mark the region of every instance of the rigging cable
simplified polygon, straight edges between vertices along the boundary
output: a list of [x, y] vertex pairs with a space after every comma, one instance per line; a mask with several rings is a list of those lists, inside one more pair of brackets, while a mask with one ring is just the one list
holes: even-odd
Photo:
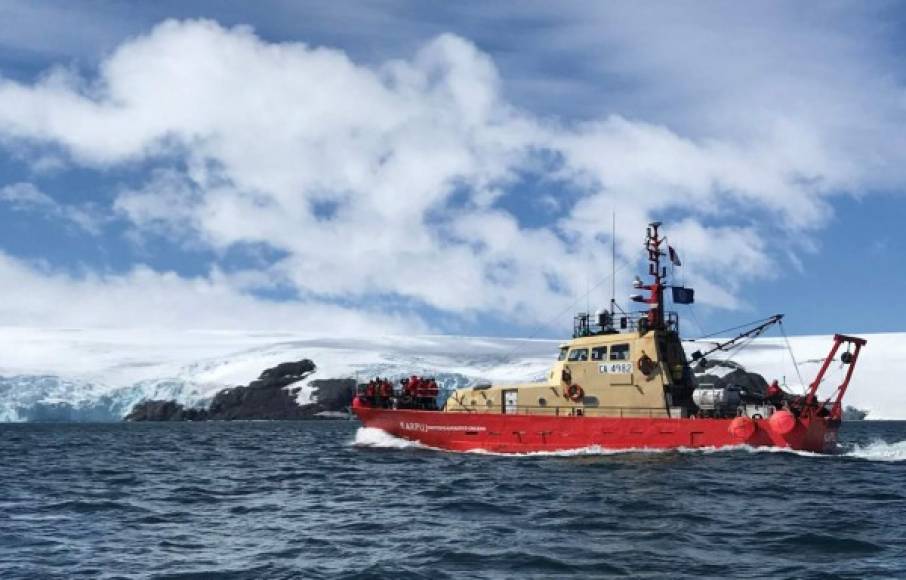
[[774, 317], [772, 316], [739, 325], [707, 334], [694, 339], [689, 339], [688, 342], [695, 342], [707, 338], [713, 337], [722, 334], [729, 333], [729, 332], [753, 326], [766, 322]]
[[763, 333], [763, 329], [757, 333], [747, 337], [737, 344], [731, 345], [728, 349], [720, 348], [719, 350], [727, 354], [727, 357], [723, 359], [716, 359], [720, 362], [728, 362], [738, 364], [734, 359], [758, 337]]
[[790, 343], [784, 329], [783, 325], [782, 320], [778, 322], [779, 327], [792, 361], [804, 395], [806, 392], [806, 386], [801, 374], [800, 370]]
[[[704, 328], [699, 321], [695, 312], [693, 305], [689, 303], [689, 311], [691, 315], [693, 320], [701, 333], [705, 333], [706, 332]], [[703, 334], [703, 337], [709, 335]]]
[[[563, 315], [572, 310], [584, 299], [617, 274], [615, 273], [622, 272], [629, 264], [624, 263], [618, 267], [614, 268], [612, 274], [603, 277], [593, 286], [587, 290], [586, 295], [581, 296], [567, 307], [559, 312], [548, 320], [537, 325], [533, 329], [531, 334], [527, 337], [520, 340], [530, 340], [535, 339], [540, 331], [546, 328], [549, 328], [551, 324], [561, 318]], [[507, 359], [521, 349], [517, 346], [503, 355], [503, 359]]]
[[[718, 359], [720, 362], [737, 364], [734, 359], [758, 337], [764, 334], [764, 333], [771, 324], [778, 323], [782, 320], [782, 315], [775, 315], [759, 321], [735, 328], [740, 328], [762, 322], [750, 330], [746, 331], [729, 341], [716, 343], [713, 348], [703, 355], [699, 352], [699, 359], [718, 351], [727, 353], [727, 357], [723, 359]], [[735, 352], [731, 356], [731, 350]]]
[[624, 264], [619, 267], [615, 268], [614, 273], [601, 278], [595, 285], [588, 289], [585, 295], [577, 299], [567, 307], [548, 320], [537, 326], [535, 328], [532, 334], [526, 339], [532, 339], [536, 337], [538, 332], [544, 328], [546, 328], [565, 314], [575, 308], [575, 306], [610, 279], [615, 273], [623, 270], [628, 265]]
[[[589, 296], [593, 292], [602, 286], [609, 280], [616, 277], [617, 273], [626, 269], [631, 264], [625, 263], [617, 267], [612, 268], [611, 273], [601, 278], [589, 289], [586, 282], [586, 289], [585, 296], [581, 296], [568, 306], [547, 320], [535, 326], [529, 336], [520, 340], [531, 340], [537, 337], [540, 332], [558, 320], [565, 314], [570, 311]], [[507, 359], [520, 350], [517, 345], [504, 354], [502, 358]]]

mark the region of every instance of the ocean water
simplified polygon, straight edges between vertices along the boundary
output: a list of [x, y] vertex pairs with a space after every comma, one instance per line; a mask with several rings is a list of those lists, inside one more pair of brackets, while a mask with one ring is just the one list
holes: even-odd
[[622, 576], [650, 578], [906, 578], [906, 422], [856, 422], [843, 425], [841, 455], [829, 456], [751, 450], [606, 453], [592, 449], [570, 454], [508, 457], [431, 451], [360, 427], [354, 422], [252, 422], [180, 424], [0, 424], [0, 578], [467, 578], [549, 578]]

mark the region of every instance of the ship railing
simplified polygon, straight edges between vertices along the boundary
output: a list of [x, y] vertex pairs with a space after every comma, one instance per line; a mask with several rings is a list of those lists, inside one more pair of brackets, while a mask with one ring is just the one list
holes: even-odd
[[[675, 311], [664, 311], [664, 323], [667, 330], [679, 333], [679, 314]], [[638, 324], [639, 319], [645, 319], [647, 322], [648, 311], [634, 311], [628, 314]]]
[[[612, 326], [603, 326], [587, 318], [578, 318], [574, 324], [573, 338], [592, 336], [615, 331], [630, 332], [641, 330], [642, 326], [646, 326], [649, 311], [632, 311], [614, 317], [611, 321]], [[674, 311], [665, 311], [664, 320], [666, 330], [679, 333], [679, 314]]]
[[668, 418], [668, 411], [663, 407], [638, 407], [604, 406], [583, 407], [579, 406], [539, 406], [519, 405], [517, 406], [509, 406], [502, 410], [499, 406], [491, 407], [470, 407], [447, 409], [445, 412], [520, 415], [557, 416], [579, 416], [621, 418]]

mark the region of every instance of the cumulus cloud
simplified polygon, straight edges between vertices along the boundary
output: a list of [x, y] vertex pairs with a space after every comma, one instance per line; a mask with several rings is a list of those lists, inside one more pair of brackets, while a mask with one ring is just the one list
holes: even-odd
[[[744, 135], [715, 126], [712, 134], [682, 134], [676, 128], [617, 115], [578, 123], [541, 118], [505, 99], [502, 78], [491, 58], [462, 37], [444, 34], [425, 44], [413, 57], [370, 66], [355, 63], [344, 52], [296, 43], [269, 43], [243, 27], [228, 29], [209, 21], [169, 21], [122, 45], [102, 62], [94, 79], [53, 72], [34, 84], [0, 81], [0, 134], [12, 143], [50, 143], [67, 151], [71, 162], [100, 170], [141, 161], [164, 165], [141, 186], [122, 190], [112, 209], [141, 233], [171, 235], [221, 251], [242, 244], [265, 244], [281, 253], [263, 276], [291, 285], [315, 305], [391, 300], [457, 314], [491, 313], [525, 321], [541, 321], [588, 287], [589, 271], [606, 271], [612, 211], [618, 214], [617, 250], [623, 263], [636, 263], [645, 222], [657, 216], [672, 219], [667, 233], [685, 246], [702, 301], [718, 307], [739, 308], [738, 288], [745, 280], [772, 275], [779, 251], [756, 232], [765, 223], [794, 235], [820, 226], [830, 212], [826, 196], [866, 179], [816, 125], [777, 119], [766, 132]], [[533, 207], [549, 207], [551, 218], [529, 227], [518, 209], [501, 202], [521, 190], [526, 173], [551, 176]], [[198, 281], [170, 280], [173, 293]], [[578, 192], [573, 200], [557, 194], [561, 184]]]
[[201, 329], [271, 329], [342, 335], [372, 335], [425, 331], [425, 327], [417, 318], [364, 308], [351, 309], [338, 306], [300, 301], [268, 302], [256, 299], [245, 290], [259, 282], [244, 275], [232, 276], [216, 270], [204, 277], [186, 278], [171, 272], [158, 272], [146, 267], [137, 267], [125, 274], [107, 274], [87, 273], [76, 275], [59, 272], [44, 264], [28, 264], [0, 252], [0, 276], [5, 281], [0, 290], [0, 317], [6, 325], [63, 328], [109, 327], [114, 328]]

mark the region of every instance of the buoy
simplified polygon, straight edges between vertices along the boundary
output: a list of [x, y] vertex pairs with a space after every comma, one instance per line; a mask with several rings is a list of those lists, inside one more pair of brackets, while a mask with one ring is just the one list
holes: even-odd
[[644, 375], [648, 376], [652, 375], [655, 371], [657, 367], [653, 360], [646, 354], [644, 354], [637, 360], [637, 367]]
[[567, 397], [574, 402], [578, 402], [584, 398], [584, 391], [581, 386], [577, 384], [572, 384], [574, 385], [570, 385], [567, 391]]
[[796, 417], [788, 411], [784, 410], [778, 410], [770, 417], [769, 422], [772, 431], [778, 434], [783, 435], [789, 434], [796, 427], [797, 421]]
[[757, 428], [755, 423], [751, 418], [744, 416], [739, 416], [732, 420], [728, 429], [731, 436], [735, 438], [743, 441], [748, 439], [753, 436]]

